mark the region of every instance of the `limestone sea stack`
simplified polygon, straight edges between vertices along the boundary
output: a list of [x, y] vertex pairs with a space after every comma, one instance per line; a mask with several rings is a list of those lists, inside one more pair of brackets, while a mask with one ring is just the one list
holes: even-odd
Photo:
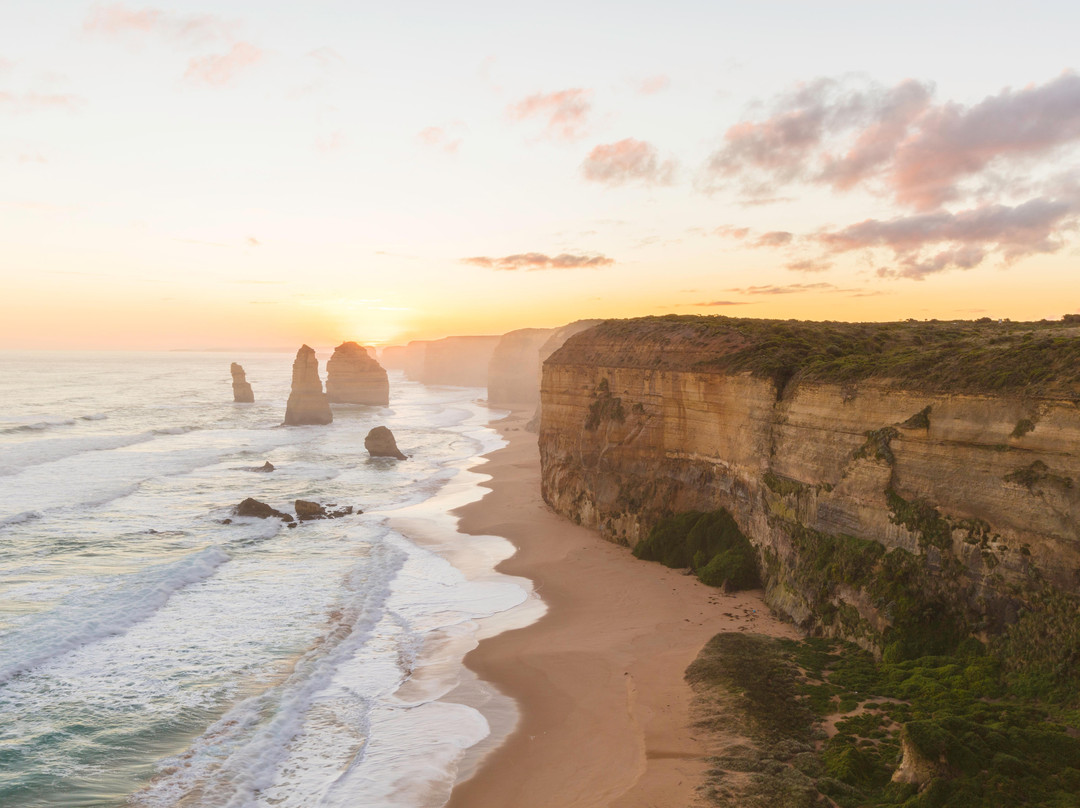
[[306, 344], [299, 349], [293, 365], [292, 384], [284, 421], [284, 425], [298, 425], [329, 424], [334, 420], [318, 374], [318, 361], [314, 350]]
[[371, 457], [393, 457], [399, 460], [408, 459], [399, 450], [391, 430], [384, 426], [379, 426], [372, 429], [365, 438], [365, 447]]
[[232, 385], [235, 403], [253, 403], [254, 399], [253, 392], [250, 383], [247, 382], [245, 372], [241, 365], [234, 362], [231, 366]]
[[329, 402], [387, 406], [389, 402], [389, 387], [387, 374], [383, 367], [370, 354], [366, 349], [355, 342], [349, 341], [337, 346], [326, 367], [327, 372], [326, 393]]

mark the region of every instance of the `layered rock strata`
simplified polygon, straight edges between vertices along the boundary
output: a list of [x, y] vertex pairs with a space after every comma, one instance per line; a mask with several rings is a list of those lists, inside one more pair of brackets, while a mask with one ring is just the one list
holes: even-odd
[[230, 371], [231, 371], [233, 393], [235, 403], [254, 403], [254, 398], [253, 391], [249, 382], [247, 382], [245, 372], [241, 365], [237, 363], [231, 363]]
[[344, 342], [336, 348], [326, 367], [327, 374], [326, 395], [330, 403], [349, 403], [379, 406], [387, 406], [389, 402], [389, 385], [386, 371], [370, 354], [366, 349], [355, 342]]
[[284, 425], [322, 425], [331, 423], [333, 419], [328, 400], [318, 374], [318, 361], [314, 350], [305, 344], [298, 351], [293, 365], [292, 384], [284, 421]]
[[[864, 373], [852, 381], [813, 380], [809, 367], [772, 362], [765, 346], [782, 356], [788, 346], [763, 339], [761, 357], [741, 329], [652, 319], [606, 323], [573, 337], [544, 363], [540, 439], [543, 497], [555, 510], [621, 543], [634, 545], [660, 517], [684, 511], [727, 508], [758, 550], [769, 604], [808, 629], [853, 639], [876, 650], [916, 589], [923, 607], [982, 637], [1001, 629], [1044, 584], [1072, 594], [1080, 590], [1080, 385], [1057, 369], [1058, 382], [1012, 388], [996, 374], [993, 335], [977, 355], [1000, 392], [988, 392], [959, 379], [954, 391], [909, 377], [900, 380]], [[1080, 329], [1013, 340], [998, 364], [1034, 379], [1021, 347], [1036, 339], [1050, 351], [1078, 351]], [[822, 362], [839, 368], [865, 361], [837, 345], [826, 348]], [[875, 343], [888, 347], [869, 331], [870, 363]]]

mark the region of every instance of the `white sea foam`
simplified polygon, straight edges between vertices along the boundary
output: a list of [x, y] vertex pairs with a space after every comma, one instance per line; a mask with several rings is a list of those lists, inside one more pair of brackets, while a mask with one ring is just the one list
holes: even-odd
[[32, 619], [1, 639], [0, 684], [52, 658], [85, 645], [122, 632], [147, 618], [163, 606], [177, 590], [208, 577], [222, 564], [229, 560], [229, 554], [214, 545], [178, 561], [159, 565], [116, 581], [111, 588], [103, 592], [91, 594]]

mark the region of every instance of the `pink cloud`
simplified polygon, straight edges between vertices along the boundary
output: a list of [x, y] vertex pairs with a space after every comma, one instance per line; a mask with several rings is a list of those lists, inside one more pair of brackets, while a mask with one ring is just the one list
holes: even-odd
[[820, 259], [815, 259], [811, 258], [792, 261], [785, 264], [785, 268], [791, 271], [815, 273], [827, 271], [832, 268], [833, 263]]
[[713, 232], [717, 235], [738, 240], [745, 240], [750, 234], [750, 228], [744, 227], [736, 227], [728, 225], [724, 225], [716, 228]]
[[482, 256], [462, 259], [462, 263], [490, 269], [511, 271], [520, 270], [532, 271], [558, 269], [597, 268], [614, 264], [614, 259], [601, 255], [579, 255], [564, 253], [554, 256], [534, 252], [532, 253], [518, 254], [497, 258]]
[[83, 23], [84, 32], [116, 36], [130, 34], [146, 35], [153, 34], [180, 41], [195, 43], [230, 39], [235, 25], [214, 15], [179, 15], [153, 8], [131, 9], [122, 3], [95, 6]]
[[249, 43], [237, 41], [226, 53], [210, 55], [191, 59], [185, 74], [185, 79], [194, 83], [215, 86], [223, 86], [229, 83], [238, 72], [259, 62], [263, 56], [263, 50]]
[[793, 236], [792, 232], [782, 231], [769, 231], [756, 238], [753, 244], [756, 247], [762, 247], [773, 248], [785, 246], [791, 243]]
[[965, 181], [983, 179], [990, 170], [1026, 172], [1034, 162], [1059, 157], [1065, 150], [1080, 146], [1080, 76], [1068, 72], [1042, 85], [1032, 85], [1019, 90], [1006, 89], [969, 107], [953, 102], [934, 104], [930, 85], [906, 79], [890, 89], [873, 84], [852, 89], [849, 82], [819, 78], [775, 99], [763, 119], [736, 123], [725, 132], [721, 146], [710, 157], [699, 176], [698, 185], [705, 192], [734, 187], [750, 202], [771, 199], [781, 187], [794, 183], [825, 185], [841, 192], [860, 187], [892, 198], [897, 204], [926, 212], [963, 197]]
[[636, 82], [636, 89], [639, 94], [644, 95], [653, 95], [662, 92], [668, 88], [671, 82], [668, 76], [662, 74], [640, 80]]
[[341, 130], [336, 130], [329, 135], [317, 138], [315, 149], [321, 154], [328, 155], [342, 150], [346, 144], [346, 139], [344, 134]]
[[519, 102], [508, 107], [507, 113], [512, 120], [519, 121], [535, 118], [546, 120], [546, 134], [550, 137], [569, 140], [577, 139], [583, 135], [591, 105], [589, 101], [590, 91], [579, 87], [545, 94], [539, 93], [528, 97]]
[[661, 160], [657, 149], [651, 143], [628, 138], [617, 142], [595, 146], [583, 162], [581, 169], [586, 179], [612, 186], [638, 182], [648, 185], [669, 185], [673, 180], [676, 163], [672, 160]]
[[424, 129], [418, 133], [417, 137], [424, 145], [434, 149], [440, 150], [448, 154], [456, 154], [462, 143], [461, 138], [455, 139], [451, 137], [440, 127], [431, 126]]
[[972, 269], [993, 255], [1008, 261], [1035, 254], [1055, 252], [1063, 246], [1062, 232], [1077, 228], [1080, 217], [1080, 200], [1053, 200], [1037, 198], [1016, 206], [988, 204], [955, 213], [940, 211], [898, 217], [888, 220], [869, 219], [836, 231], [820, 233], [817, 238], [830, 253], [841, 253], [853, 250], [877, 248], [891, 250], [898, 267], [879, 270], [879, 276], [919, 279], [950, 269]]
[[791, 284], [782, 286], [770, 285], [761, 285], [728, 289], [727, 291], [750, 295], [779, 295], [809, 292], [845, 292], [856, 291], [849, 289], [841, 289], [830, 283], [820, 282], [809, 284]]

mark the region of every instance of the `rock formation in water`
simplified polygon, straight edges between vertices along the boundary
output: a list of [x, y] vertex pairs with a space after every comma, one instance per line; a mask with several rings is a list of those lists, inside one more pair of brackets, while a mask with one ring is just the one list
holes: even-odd
[[237, 505], [234, 511], [237, 516], [262, 518], [278, 518], [286, 522], [290, 522], [294, 519], [291, 515], [277, 510], [267, 504], [251, 498], [247, 498]]
[[389, 402], [389, 386], [386, 372], [367, 350], [355, 342], [344, 342], [336, 348], [326, 367], [327, 372], [326, 393], [328, 401], [332, 403], [349, 403], [382, 406], [387, 406]]
[[402, 461], [408, 458], [399, 450], [391, 430], [384, 426], [378, 426], [370, 430], [365, 439], [365, 447], [371, 457], [392, 457]]
[[907, 636], [989, 636], [1053, 590], [1072, 596], [1080, 594], [1080, 329], [1065, 323], [798, 323], [687, 316], [605, 322], [573, 337], [544, 364], [540, 437], [543, 496], [555, 510], [624, 544], [635, 545], [661, 517], [693, 510], [727, 509], [757, 549], [769, 604], [808, 630], [848, 638], [876, 651]]
[[232, 385], [235, 403], [253, 403], [254, 399], [253, 392], [250, 383], [247, 382], [245, 372], [240, 364], [236, 363], [231, 363], [231, 367]]
[[297, 519], [301, 521], [309, 521], [323, 519], [332, 519], [350, 515], [355, 512], [362, 513], [362, 511], [354, 511], [353, 506], [338, 508], [334, 505], [325, 505], [315, 502], [298, 499], [294, 503]]
[[305, 344], [298, 351], [293, 365], [292, 384], [284, 421], [284, 425], [330, 424], [333, 419], [328, 400], [318, 374], [318, 361], [314, 350]]

